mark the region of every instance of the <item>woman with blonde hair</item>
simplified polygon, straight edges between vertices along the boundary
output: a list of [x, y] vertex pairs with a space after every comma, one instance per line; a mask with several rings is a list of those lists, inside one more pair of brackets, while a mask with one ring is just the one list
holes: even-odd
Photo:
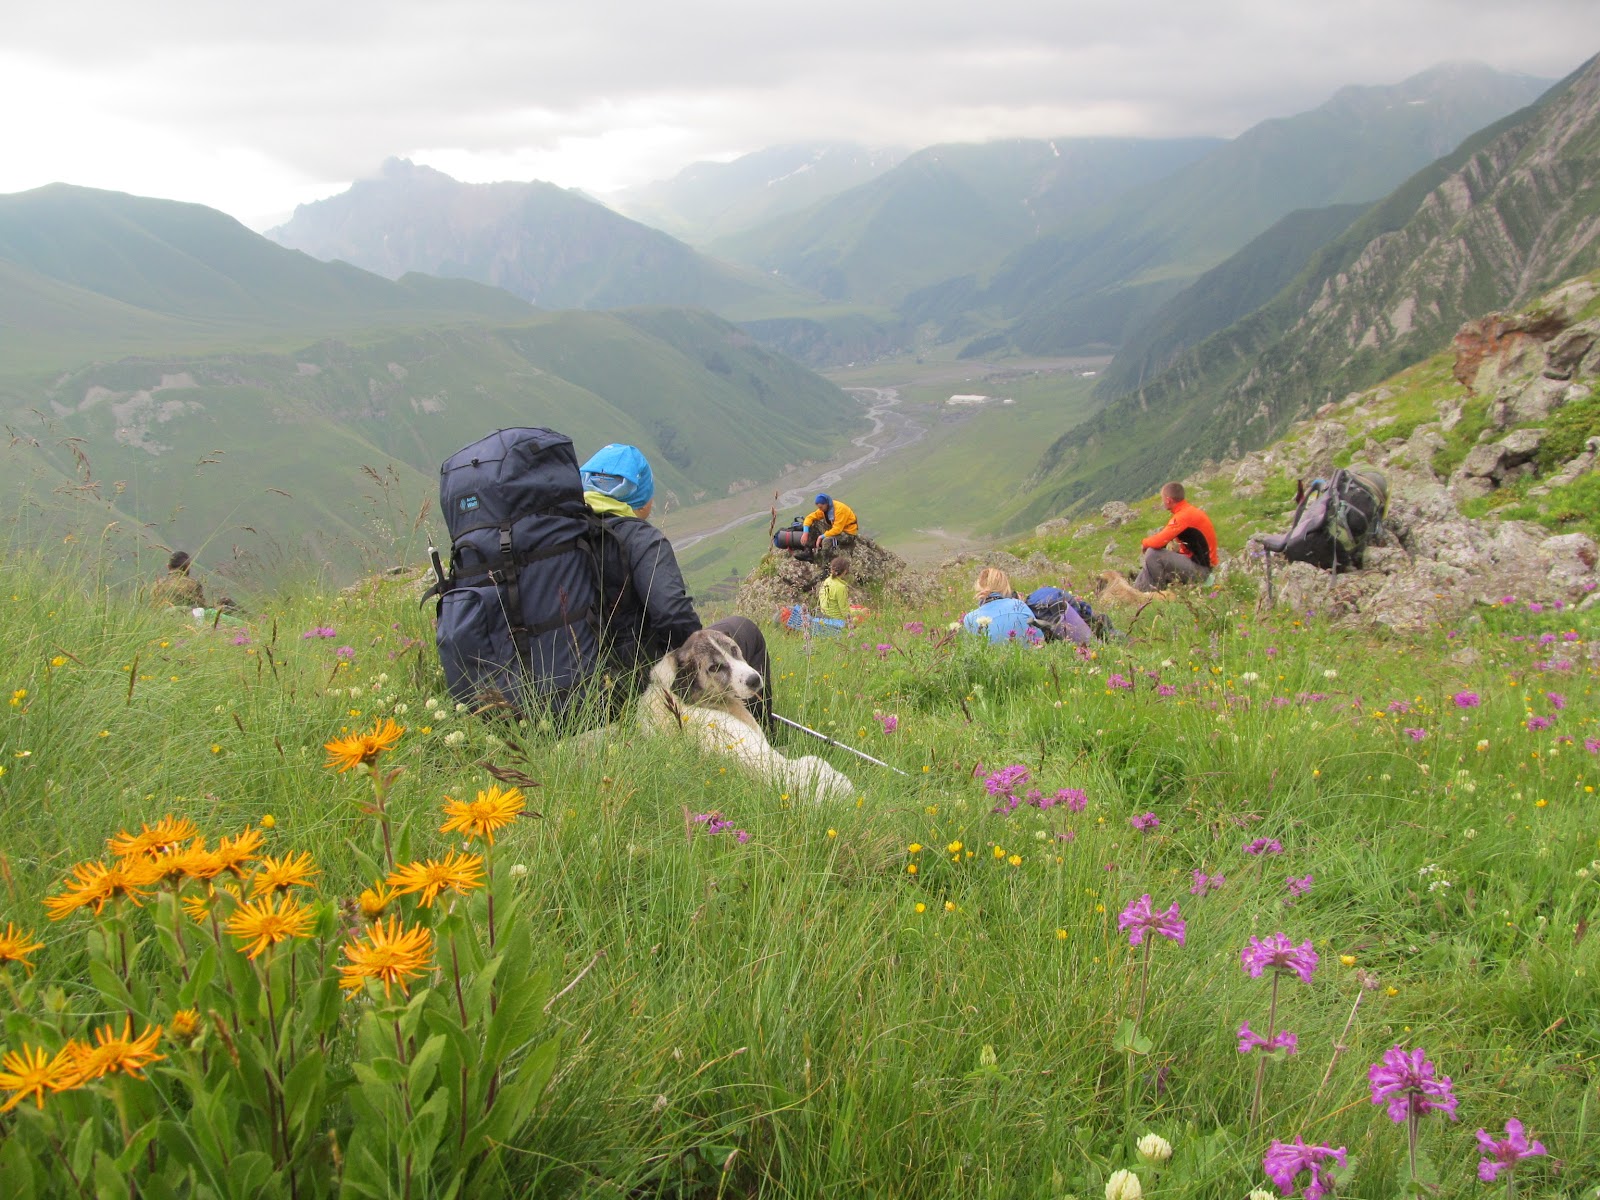
[[985, 634], [991, 643], [1021, 642], [1031, 645], [1042, 644], [1044, 634], [1032, 624], [1033, 613], [1026, 603], [1016, 596], [1007, 573], [999, 568], [985, 567], [980, 572], [974, 584], [975, 608], [964, 615], [961, 625], [969, 632]]

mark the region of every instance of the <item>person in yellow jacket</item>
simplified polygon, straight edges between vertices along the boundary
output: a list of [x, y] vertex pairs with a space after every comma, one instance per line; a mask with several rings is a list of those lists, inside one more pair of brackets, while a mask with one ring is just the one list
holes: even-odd
[[829, 577], [820, 585], [818, 595], [819, 610], [824, 617], [843, 621], [850, 620], [849, 590], [845, 580], [850, 568], [849, 558], [838, 556], [831, 560]]
[[816, 552], [824, 558], [837, 549], [846, 549], [852, 544], [859, 531], [856, 515], [850, 507], [841, 501], [837, 501], [825, 493], [819, 493], [815, 499], [816, 508], [804, 521], [804, 529], [816, 539]]

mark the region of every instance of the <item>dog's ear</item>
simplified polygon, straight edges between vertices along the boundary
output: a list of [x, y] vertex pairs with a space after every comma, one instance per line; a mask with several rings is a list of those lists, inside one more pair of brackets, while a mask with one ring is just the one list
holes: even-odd
[[652, 683], [666, 691], [673, 691], [679, 668], [677, 651], [667, 651], [651, 670], [650, 675]]
[[674, 675], [669, 688], [676, 695], [684, 699], [690, 699], [698, 689], [700, 667], [694, 656], [687, 655], [683, 656], [673, 655]]

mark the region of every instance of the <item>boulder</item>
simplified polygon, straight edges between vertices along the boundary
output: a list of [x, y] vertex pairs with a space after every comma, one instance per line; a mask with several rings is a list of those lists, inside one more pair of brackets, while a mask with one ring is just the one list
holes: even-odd
[[1137, 518], [1137, 513], [1128, 504], [1118, 501], [1112, 501], [1102, 506], [1100, 513], [1107, 523], [1107, 528], [1115, 529]]
[[1586, 440], [1584, 450], [1527, 492], [1530, 497], [1546, 495], [1555, 487], [1567, 485], [1575, 481], [1581, 476], [1594, 470], [1600, 457], [1600, 435]]
[[1034, 537], [1041, 539], [1067, 536], [1072, 530], [1074, 523], [1070, 518], [1053, 518], [1036, 526], [1034, 530]]

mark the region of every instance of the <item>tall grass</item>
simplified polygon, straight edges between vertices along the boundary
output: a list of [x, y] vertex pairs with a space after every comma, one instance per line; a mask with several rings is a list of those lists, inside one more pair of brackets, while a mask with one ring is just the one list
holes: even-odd
[[[827, 807], [775, 792], [676, 741], [619, 734], [588, 755], [457, 711], [444, 694], [417, 588], [397, 579], [270, 604], [238, 626], [155, 610], [98, 583], [93, 561], [12, 556], [0, 600], [7, 704], [0, 712], [0, 918], [36, 933], [35, 972], [1, 966], [11, 1002], [5, 1047], [41, 1021], [75, 1034], [97, 1013], [80, 917], [51, 925], [41, 905], [74, 863], [99, 856], [107, 836], [175, 812], [217, 835], [270, 820], [270, 853], [310, 850], [321, 870], [311, 901], [331, 911], [371, 884], [372, 822], [361, 785], [324, 769], [322, 743], [387, 716], [406, 726], [388, 802], [404, 854], [440, 847], [438, 805], [517, 771], [534, 808], [494, 848], [556, 997], [537, 1039], [560, 1032], [560, 1060], [535, 1119], [499, 1160], [508, 1187], [548, 1195], [1097, 1197], [1113, 1170], [1132, 1168], [1155, 1197], [1237, 1197], [1266, 1184], [1260, 1157], [1275, 1137], [1347, 1146], [1351, 1162], [1340, 1196], [1395, 1196], [1407, 1169], [1406, 1135], [1368, 1100], [1367, 1068], [1391, 1045], [1423, 1046], [1461, 1096], [1460, 1122], [1425, 1125], [1421, 1140], [1442, 1197], [1477, 1194], [1475, 1131], [1518, 1116], [1552, 1153], [1521, 1169], [1537, 1195], [1579, 1196], [1600, 1177], [1595, 1087], [1600, 1046], [1600, 940], [1587, 936], [1599, 899], [1592, 617], [1511, 601], [1455, 628], [1404, 641], [1333, 630], [1308, 614], [1261, 614], [1225, 593], [1141, 615], [1127, 643], [1008, 651], [945, 634], [952, 611], [882, 612], [847, 638], [803, 644], [772, 631], [778, 711], [901, 768], [904, 778], [794, 734], [789, 753], [823, 752], [858, 782], [857, 802]], [[1267, 1064], [1257, 1127], [1249, 1122], [1258, 1063], [1235, 1048], [1241, 1021], [1265, 1031], [1270, 985], [1241, 971], [1240, 949], [1279, 930], [1321, 956], [1310, 986], [1284, 982], [1275, 1024], [1299, 1035], [1299, 1052]], [[1146, 893], [1158, 910], [1179, 903], [1187, 937], [1155, 946], [1137, 1048], [1117, 1038], [1138, 1002], [1143, 954], [1118, 927], [1118, 913]], [[1012, 764], [1028, 768], [1015, 810], [1000, 814], [983, 780]], [[1154, 1131], [1175, 1148], [1159, 1172], [1136, 1157], [1135, 1140]], [[1086, 806], [1030, 804], [1027, 790], [1084, 792]], [[392, 1194], [432, 1195], [437, 1180], [393, 1177]], [[1282, 843], [1279, 855], [1243, 853], [1259, 837]], [[733, 824], [720, 834], [693, 818], [712, 811]], [[1195, 896], [1194, 871], [1226, 881]], [[172, 1060], [147, 1069], [158, 1091]], [[0, 1114], [0, 1138], [25, 1114]], [[40, 1194], [75, 1194], [62, 1178]]]

